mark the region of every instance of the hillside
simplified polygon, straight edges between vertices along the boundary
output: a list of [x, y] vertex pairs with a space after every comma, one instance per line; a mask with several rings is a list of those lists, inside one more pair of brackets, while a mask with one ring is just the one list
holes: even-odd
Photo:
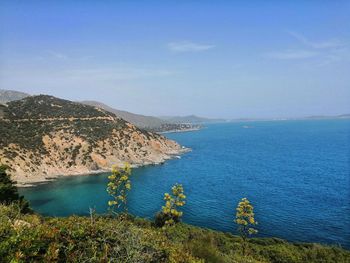
[[160, 119], [152, 116], [148, 116], [137, 114], [136, 114], [129, 112], [115, 109], [107, 105], [100, 102], [94, 101], [82, 101], [81, 103], [92, 106], [101, 108], [105, 110], [113, 113], [117, 116], [131, 123], [140, 128], [148, 129], [152, 129], [160, 127], [164, 124], [166, 124], [166, 121]]
[[176, 142], [167, 139], [163, 136], [145, 131], [138, 128], [113, 114], [102, 109], [45, 95], [28, 97], [20, 100], [10, 102], [5, 106], [0, 106], [0, 158], [1, 162], [10, 166], [10, 172], [13, 178], [20, 183], [28, 183], [44, 181], [49, 178], [64, 175], [83, 174], [110, 169], [113, 164], [121, 164], [126, 161], [134, 165], [143, 165], [162, 162], [184, 151]]
[[0, 258], [6, 262], [123, 262], [127, 263], [141, 262], [214, 263], [235, 263], [250, 262], [254, 263], [281, 262], [289, 263], [350, 262], [350, 252], [339, 247], [333, 247], [307, 243], [290, 243], [284, 240], [275, 238], [253, 238], [248, 241], [247, 255], [242, 255], [242, 239], [229, 233], [217, 232], [180, 223], [172, 227], [164, 229], [157, 228], [149, 221], [133, 217], [113, 218], [106, 216], [91, 215], [91, 217], [45, 218], [38, 215], [19, 215], [17, 207], [0, 205]]
[[[116, 109], [109, 106], [103, 103], [96, 101], [90, 101], [88, 100], [80, 102], [80, 103], [91, 106], [100, 108], [104, 110], [115, 114], [116, 116], [121, 118], [141, 129], [144, 129], [151, 132], [161, 132], [178, 131], [182, 131], [195, 130], [201, 128], [197, 124], [206, 121], [190, 121], [186, 120], [182, 121], [179, 119], [175, 121], [170, 121], [164, 120], [160, 118], [138, 114], [133, 113], [126, 111]], [[0, 104], [5, 104], [9, 102], [22, 99], [32, 95], [25, 93], [12, 90], [4, 90], [0, 89]], [[207, 122], [211, 122], [207, 118]], [[0, 116], [1, 118], [1, 111]]]
[[167, 122], [174, 123], [188, 123], [197, 124], [206, 123], [223, 122], [226, 120], [222, 119], [215, 119], [199, 117], [195, 115], [190, 115], [186, 116], [164, 116], [158, 117]]
[[164, 120], [156, 117], [137, 114], [132, 113], [125, 111], [115, 109], [107, 105], [100, 102], [94, 101], [82, 101], [82, 103], [88, 105], [100, 108], [113, 113], [117, 116], [131, 123], [140, 128], [153, 132], [158, 132], [181, 131], [185, 131], [199, 129], [200, 127], [199, 125], [189, 124], [187, 121], [186, 123], [180, 122], [177, 123]]
[[0, 89], [0, 104], [4, 104], [8, 102], [22, 99], [26, 97], [31, 96], [29, 94], [21, 92], [10, 90], [8, 90]]

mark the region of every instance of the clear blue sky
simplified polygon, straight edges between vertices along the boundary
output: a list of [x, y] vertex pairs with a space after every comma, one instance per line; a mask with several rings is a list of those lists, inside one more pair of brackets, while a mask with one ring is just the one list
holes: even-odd
[[194, 114], [211, 117], [237, 118], [242, 117], [295, 117], [309, 115], [350, 113], [350, 1], [294, 1], [128, 1], [8, 1], [2, 0], [0, 6], [0, 88], [20, 90], [34, 94], [44, 93], [73, 100], [98, 100], [116, 108], [149, 115], [179, 115]]

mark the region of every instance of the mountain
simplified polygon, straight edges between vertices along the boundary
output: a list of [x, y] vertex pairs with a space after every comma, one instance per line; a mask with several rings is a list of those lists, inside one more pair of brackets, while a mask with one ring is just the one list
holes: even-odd
[[159, 118], [163, 120], [172, 123], [190, 123], [194, 124], [207, 123], [219, 122], [223, 122], [226, 120], [222, 119], [215, 119], [199, 117], [195, 115], [189, 115], [187, 116], [163, 116]]
[[343, 115], [338, 115], [337, 118], [350, 118], [350, 114], [341, 114]]
[[340, 115], [330, 115], [332, 116], [327, 115], [323, 115], [311, 116], [305, 117], [305, 119], [346, 119], [350, 118], [350, 114], [342, 114]]
[[0, 159], [3, 164], [7, 164], [10, 168], [11, 177], [20, 183], [30, 183], [44, 181], [51, 177], [62, 175], [85, 174], [100, 171], [109, 170], [113, 164], [120, 165], [127, 161], [133, 165], [142, 165], [160, 163], [185, 150], [180, 145], [173, 141], [168, 139], [161, 135], [142, 130], [111, 113], [102, 109], [45, 95], [26, 97], [21, 100], [12, 101], [0, 106]]
[[4, 104], [8, 102], [22, 99], [26, 97], [31, 96], [29, 94], [21, 92], [10, 90], [8, 90], [0, 89], [0, 104]]
[[200, 126], [181, 122], [170, 122], [156, 117], [137, 114], [132, 113], [125, 111], [115, 109], [107, 105], [100, 102], [94, 101], [82, 101], [81, 103], [92, 106], [100, 108], [113, 113], [117, 116], [131, 123], [140, 128], [153, 132], [159, 132], [180, 131], [184, 131], [195, 130], [200, 128]]
[[[106, 111], [113, 113], [117, 116], [138, 127], [139, 128], [144, 129], [148, 131], [155, 132], [183, 131], [200, 129], [200, 126], [195, 124], [211, 122], [220, 121], [223, 120], [217, 120], [202, 118], [193, 115], [185, 117], [168, 117], [164, 117], [165, 119], [128, 112], [128, 111], [119, 110], [111, 107], [103, 103], [96, 101], [91, 101], [83, 101], [80, 103], [87, 105], [100, 108]], [[32, 95], [25, 93], [16, 91], [8, 90], [0, 90], [0, 103], [4, 104], [11, 101], [19, 100]], [[170, 118], [168, 120], [165, 118]]]
[[142, 115], [120, 110], [115, 109], [107, 105], [100, 102], [94, 101], [82, 101], [81, 103], [92, 106], [101, 108], [105, 110], [113, 113], [117, 116], [131, 123], [140, 128], [147, 129], [152, 129], [160, 127], [167, 122], [163, 120], [155, 117]]

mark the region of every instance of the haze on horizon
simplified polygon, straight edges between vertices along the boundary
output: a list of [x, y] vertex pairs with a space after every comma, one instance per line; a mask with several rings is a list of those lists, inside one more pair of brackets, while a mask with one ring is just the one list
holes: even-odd
[[34, 94], [48, 94], [72, 100], [97, 100], [116, 108], [146, 115], [184, 115], [195, 114], [201, 116], [227, 118], [259, 118], [298, 117], [314, 115], [333, 115], [350, 113], [350, 36], [350, 1], [248, 1], [236, 1], [171, 1], [74, 1], [0, 1], [0, 88], [16, 90]]

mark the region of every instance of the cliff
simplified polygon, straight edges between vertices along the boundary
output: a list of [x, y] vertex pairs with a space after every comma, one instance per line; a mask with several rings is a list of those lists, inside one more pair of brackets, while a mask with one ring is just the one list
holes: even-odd
[[160, 135], [140, 129], [113, 114], [102, 109], [45, 95], [26, 97], [25, 99], [9, 102], [4, 106], [0, 106], [0, 161], [10, 167], [11, 177], [19, 183], [31, 183], [43, 181], [61, 175], [86, 174], [110, 169], [113, 164], [120, 165], [124, 162], [128, 162], [135, 166], [160, 163], [185, 150], [179, 144]]

